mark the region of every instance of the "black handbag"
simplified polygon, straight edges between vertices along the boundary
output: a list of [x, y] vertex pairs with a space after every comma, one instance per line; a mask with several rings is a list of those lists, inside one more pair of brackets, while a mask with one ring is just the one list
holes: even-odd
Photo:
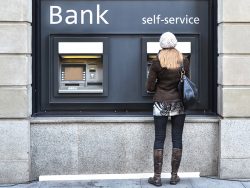
[[195, 84], [185, 75], [185, 71], [183, 65], [182, 65], [180, 71], [181, 73], [181, 77], [178, 86], [178, 90], [182, 99], [184, 106], [186, 107], [194, 105], [198, 100], [198, 90]]

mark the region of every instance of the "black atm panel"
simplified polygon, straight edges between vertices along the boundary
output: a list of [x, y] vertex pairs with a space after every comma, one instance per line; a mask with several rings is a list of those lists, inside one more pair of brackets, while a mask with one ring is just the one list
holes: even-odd
[[[213, 92], [216, 87], [216, 66], [213, 39], [216, 32], [212, 31], [215, 10], [211, 0], [173, 1], [145, 1], [107, 0], [103, 1], [71, 0], [37, 0], [34, 4], [34, 23], [33, 30], [34, 42], [32, 55], [34, 71], [33, 84], [34, 101], [33, 114], [80, 114], [85, 115], [98, 113], [105, 114], [117, 114], [115, 112], [140, 114], [152, 112], [152, 93], [147, 93], [145, 85], [150, 65], [154, 60], [159, 49], [153, 52], [147, 51], [147, 43], [158, 42], [161, 34], [167, 31], [173, 32], [177, 36], [178, 42], [191, 42], [191, 79], [199, 86], [200, 102], [193, 110], [199, 113], [204, 113], [211, 110], [216, 98]], [[89, 46], [99, 43], [103, 50], [96, 51], [99, 47], [93, 48]], [[59, 46], [66, 43], [71, 45], [63, 51]]]

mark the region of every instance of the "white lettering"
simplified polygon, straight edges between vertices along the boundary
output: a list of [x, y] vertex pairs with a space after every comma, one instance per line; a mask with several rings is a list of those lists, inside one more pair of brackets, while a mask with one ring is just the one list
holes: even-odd
[[189, 23], [192, 24], [194, 24], [194, 22], [190, 20], [193, 20], [195, 18], [191, 17], [189, 19]]
[[175, 20], [173, 17], [170, 17], [169, 19], [169, 23], [172, 24], [174, 24]]
[[[94, 20], [93, 15], [93, 11], [88, 9], [89, 10], [80, 10], [80, 12], [76, 12], [78, 11], [72, 9], [68, 10], [65, 10], [65, 12], [62, 12], [62, 8], [59, 6], [50, 6], [50, 24], [59, 24], [63, 22], [64, 23], [70, 25], [74, 24], [78, 24], [78, 19], [80, 19], [79, 22], [81, 24], [90, 23], [88, 24], [93, 24]], [[109, 24], [105, 16], [109, 10], [105, 10], [101, 12], [101, 8], [99, 4], [97, 4], [96, 7], [96, 24], [102, 24], [100, 23]]]
[[[72, 13], [73, 15], [68, 16], [65, 18], [65, 22], [68, 24], [77, 24], [77, 12], [74, 10], [67, 10], [66, 13]], [[73, 21], [70, 21], [71, 20]]]
[[153, 19], [151, 18], [153, 17], [149, 17], [147, 20], [148, 25], [149, 24], [152, 24]]
[[[62, 11], [60, 6], [50, 6], [50, 24], [58, 24], [62, 22], [62, 18], [61, 13]], [[57, 21], [54, 20], [54, 17], [57, 17]], [[54, 12], [54, 9], [57, 9], [57, 12]]]
[[194, 23], [197, 24], [199, 24], [200, 20], [199, 17], [195, 17], [194, 19]]
[[109, 24], [105, 18], [103, 17], [108, 11], [109, 10], [104, 10], [106, 11], [102, 12], [102, 14], [100, 14], [100, 6], [101, 5], [97, 4], [97, 24], [100, 24], [100, 18], [105, 24]]
[[88, 13], [89, 13], [89, 21], [90, 19], [89, 23], [92, 24], [93, 24], [93, 14], [91, 10], [84, 10], [86, 11], [81, 10], [81, 24], [84, 24], [85, 18], [85, 14]]
[[188, 15], [186, 15], [186, 24], [188, 24]]
[[157, 15], [156, 20], [157, 20], [157, 24], [159, 24], [161, 15]]
[[195, 24], [199, 24], [200, 22], [200, 18], [198, 17], [193, 17], [186, 14], [185, 16], [181, 17], [163, 17], [159, 14], [154, 14], [154, 15], [147, 17], [143, 17], [142, 20], [142, 24], [150, 24], [148, 25], [157, 24], [183, 24], [181, 25], [188, 24], [192, 25]]
[[160, 22], [161, 15], [160, 14], [156, 15], [153, 15], [152, 21], [151, 18], [149, 21], [151, 22], [148, 24], [159, 24]]
[[180, 18], [181, 25], [182, 24], [186, 23], [185, 22], [185, 18]]
[[164, 24], [168, 24], [169, 23], [168, 18], [169, 17], [165, 17], [164, 22], [165, 20]]

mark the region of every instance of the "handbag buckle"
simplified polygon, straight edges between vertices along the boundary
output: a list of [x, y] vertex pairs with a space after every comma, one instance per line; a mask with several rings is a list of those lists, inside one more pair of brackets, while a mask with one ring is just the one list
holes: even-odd
[[181, 77], [182, 79], [184, 74], [185, 76], [185, 72], [184, 68], [182, 68], [181, 73]]

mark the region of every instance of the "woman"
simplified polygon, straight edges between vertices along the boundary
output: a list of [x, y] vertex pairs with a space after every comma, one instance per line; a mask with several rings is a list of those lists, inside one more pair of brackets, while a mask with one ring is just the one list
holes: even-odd
[[162, 49], [159, 52], [157, 61], [153, 62], [150, 68], [147, 83], [147, 90], [151, 92], [155, 92], [153, 99], [154, 102], [153, 111], [155, 130], [154, 153], [153, 151], [154, 163], [154, 176], [149, 178], [148, 182], [156, 186], [161, 186], [161, 175], [163, 159], [163, 153], [164, 143], [166, 135], [166, 127], [169, 115], [171, 117], [172, 129], [172, 154], [171, 165], [172, 169], [171, 174], [170, 184], [177, 184], [180, 180], [177, 174], [181, 159], [182, 155], [182, 136], [185, 118], [185, 114], [183, 104], [177, 89], [180, 78], [180, 66], [184, 65], [184, 69], [188, 77], [189, 75], [189, 63], [187, 59], [183, 57], [183, 55], [174, 47], [178, 44], [175, 35], [169, 32], [161, 34], [160, 41], [160, 45]]

